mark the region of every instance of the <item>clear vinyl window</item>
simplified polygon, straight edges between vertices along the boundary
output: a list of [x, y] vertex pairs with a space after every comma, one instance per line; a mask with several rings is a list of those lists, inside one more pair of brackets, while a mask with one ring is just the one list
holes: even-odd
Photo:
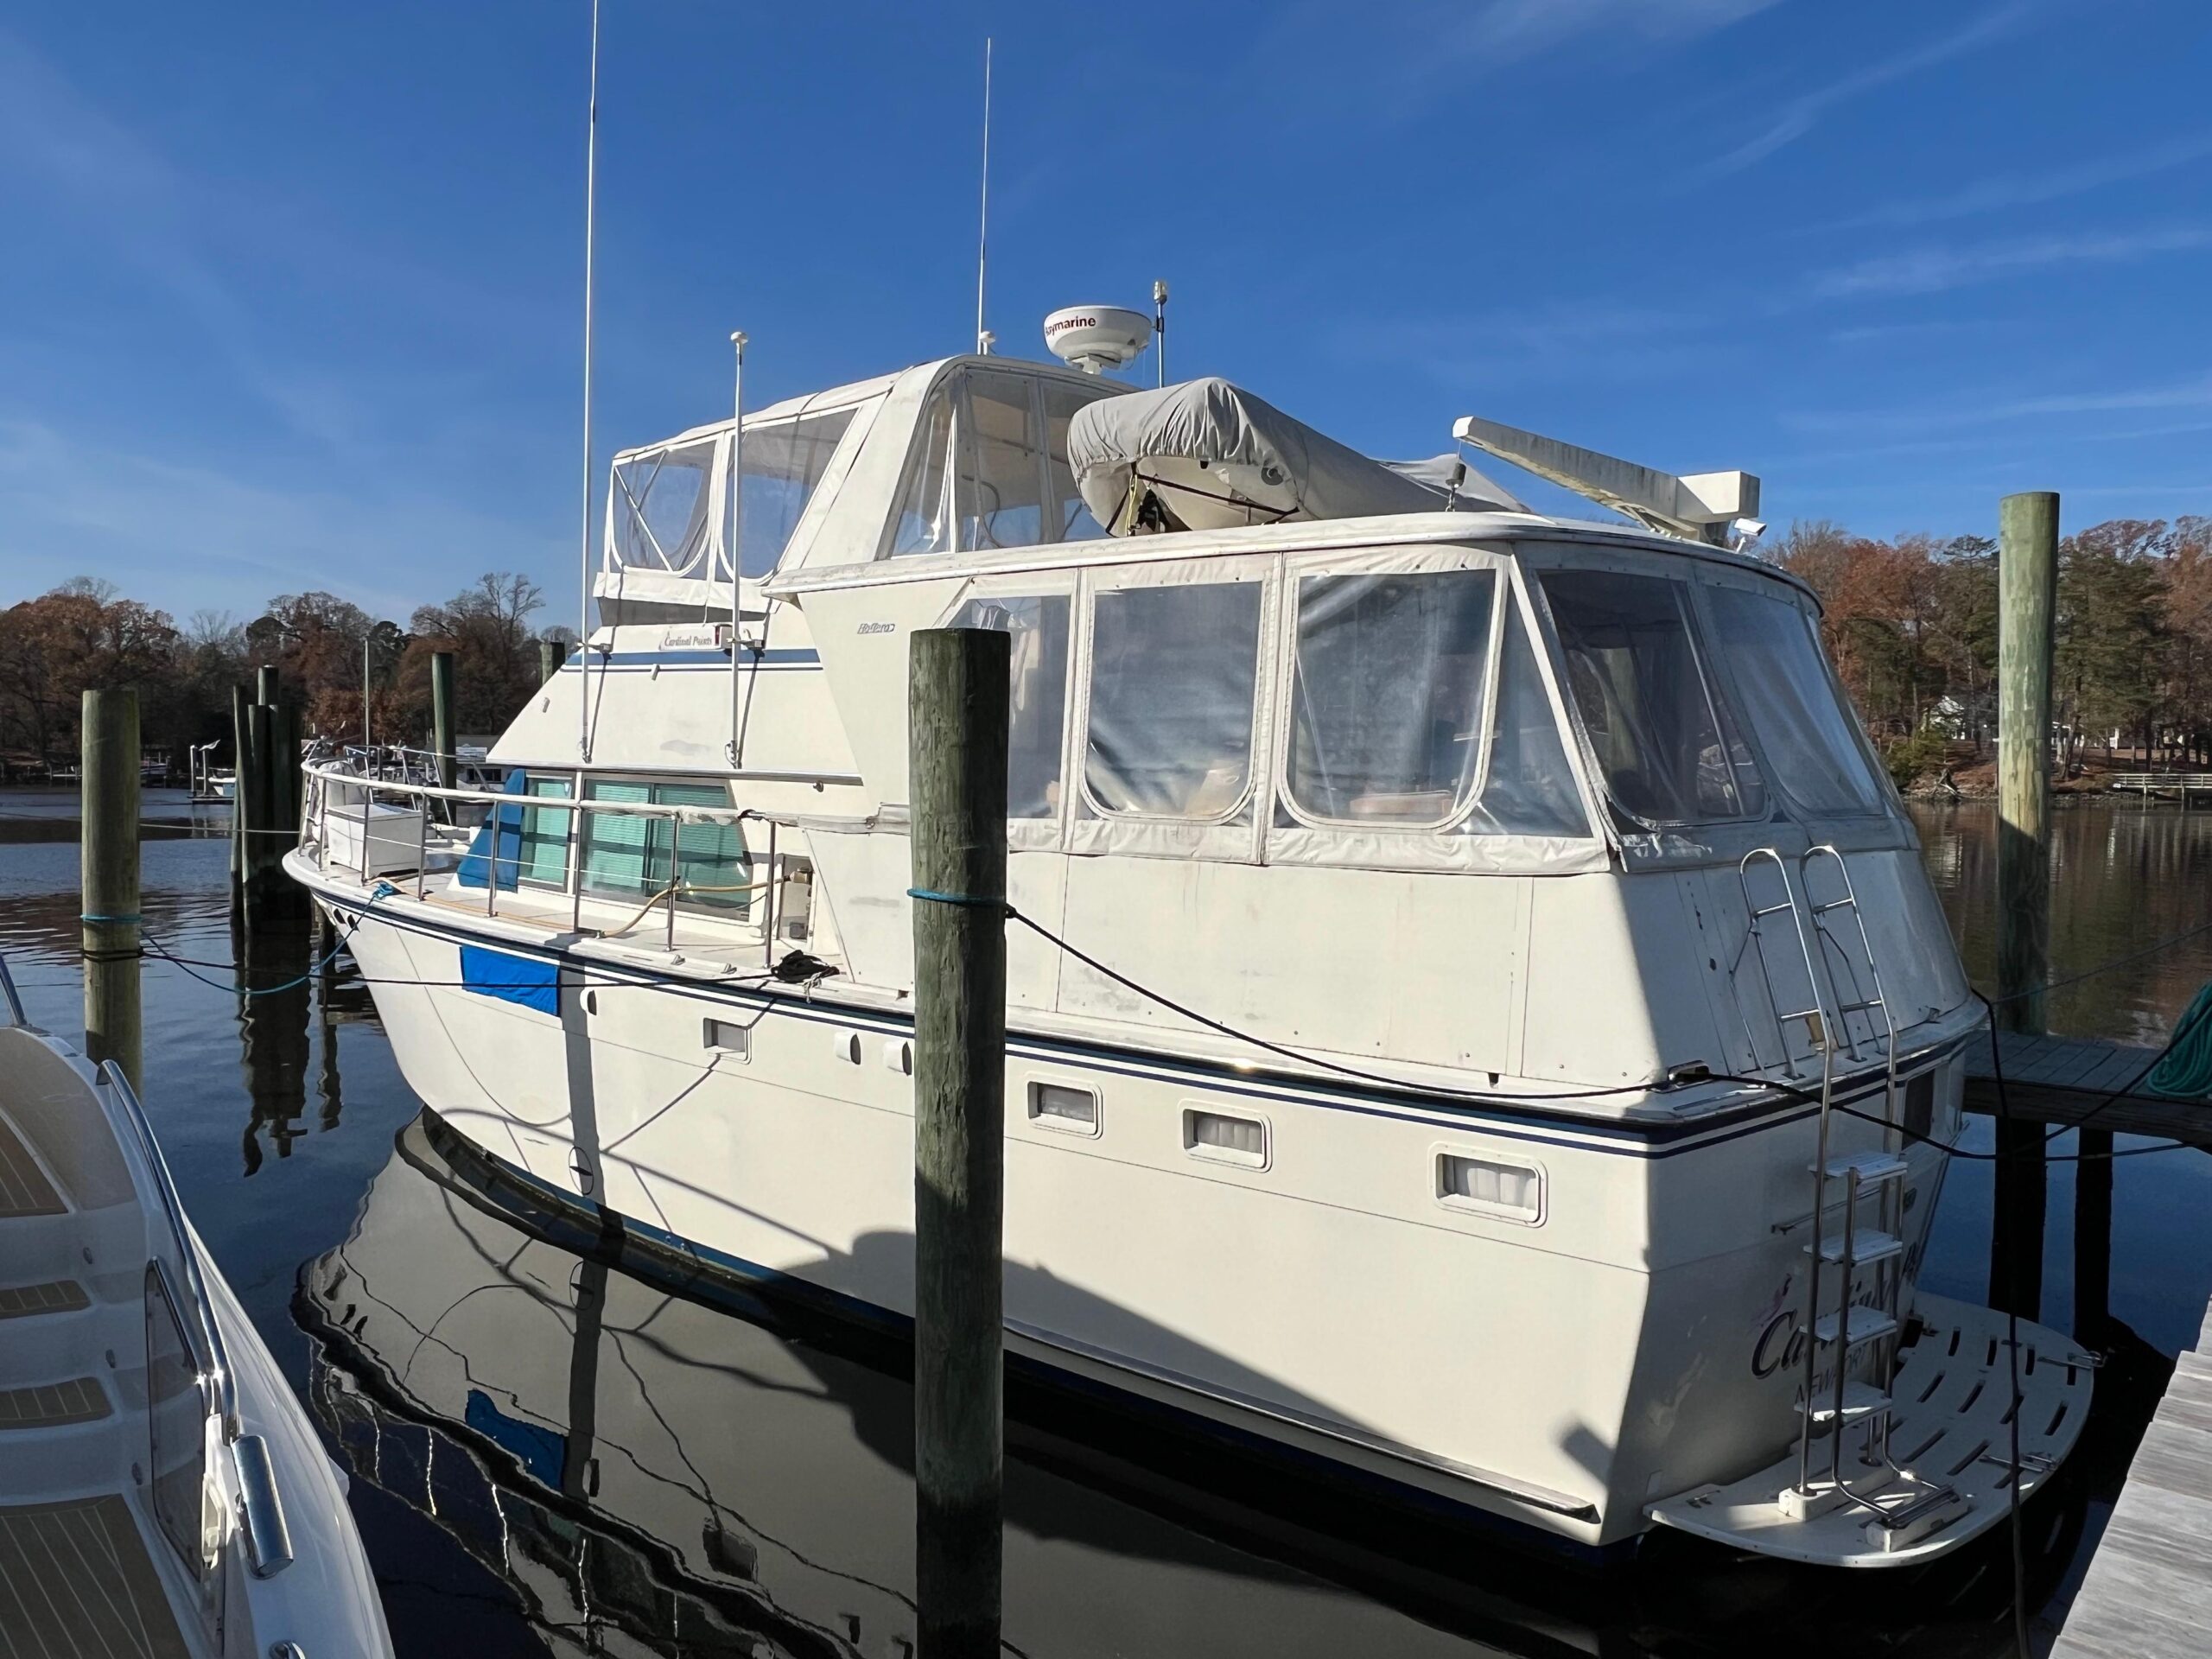
[[1093, 600], [1090, 685], [1084, 776], [1086, 798], [1101, 813], [1212, 822], [1228, 818], [1245, 798], [1251, 779], [1258, 652], [1265, 588], [1259, 582], [1121, 588], [1098, 592]]
[[954, 616], [948, 626], [1001, 631], [1009, 635], [1008, 817], [1016, 819], [1056, 818], [1060, 808], [1072, 601], [1065, 594], [969, 599]]
[[1298, 582], [1285, 793], [1298, 813], [1321, 821], [1438, 827], [1456, 817], [1478, 789], [1488, 719], [1490, 662], [1499, 578], [1491, 569], [1456, 569], [1401, 575], [1326, 575], [1306, 576]]
[[1859, 737], [1854, 715], [1845, 703], [1821, 652], [1814, 619], [1789, 597], [1761, 594], [1729, 585], [1708, 583], [1705, 588], [1719, 645], [1742, 693], [1751, 727], [1777, 784], [1800, 807], [1815, 813], [1863, 817], [1881, 811], [1882, 794]]
[[1567, 687], [1617, 807], [1647, 825], [1735, 820], [1764, 813], [1765, 788], [1734, 715], [1715, 681], [1691, 609], [1687, 582], [1669, 578], [1587, 569], [1547, 570], [1541, 581], [1558, 632]]
[[799, 416], [757, 429], [747, 424], [740, 447], [741, 486], [738, 499], [740, 568], [743, 576], [760, 577], [772, 572], [854, 417], [855, 410], [847, 408]]

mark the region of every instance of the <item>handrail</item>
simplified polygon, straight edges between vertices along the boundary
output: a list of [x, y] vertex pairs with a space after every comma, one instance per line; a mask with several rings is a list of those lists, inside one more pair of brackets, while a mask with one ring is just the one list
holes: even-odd
[[10, 1025], [16, 1028], [29, 1028], [29, 1021], [3, 955], [0, 955], [0, 1001], [4, 1001]]
[[119, 1102], [149, 1169], [181, 1260], [205, 1352], [200, 1356], [215, 1384], [226, 1444], [236, 1443], [241, 1433], [236, 1383], [210, 1296], [174, 1180], [147, 1116], [126, 1075], [113, 1061], [102, 1061], [96, 1075]]
[[370, 778], [344, 771], [331, 764], [309, 764], [302, 769], [307, 775], [367, 792], [501, 806], [536, 807], [556, 811], [577, 810], [666, 819], [686, 823], [735, 823], [762, 820], [767, 816], [754, 809], [723, 808], [608, 800], [570, 796], [543, 797]]

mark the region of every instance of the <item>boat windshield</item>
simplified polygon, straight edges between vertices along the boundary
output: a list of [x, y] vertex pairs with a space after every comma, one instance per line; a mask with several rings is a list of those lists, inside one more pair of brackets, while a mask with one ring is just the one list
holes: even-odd
[[1645, 826], [1732, 821], [1764, 813], [1765, 785], [1731, 705], [1713, 672], [1685, 580], [1597, 569], [1554, 569], [1541, 578], [1562, 649], [1568, 691], [1617, 809]]
[[[726, 508], [728, 433], [727, 429], [619, 458], [613, 467], [608, 553], [611, 565], [711, 580], [728, 580]], [[855, 416], [854, 405], [830, 410], [746, 421], [742, 444], [739, 540], [741, 572], [749, 578], [772, 573]]]

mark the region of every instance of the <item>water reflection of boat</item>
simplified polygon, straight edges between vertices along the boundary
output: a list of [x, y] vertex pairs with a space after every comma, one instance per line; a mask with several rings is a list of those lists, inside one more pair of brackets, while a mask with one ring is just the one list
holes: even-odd
[[[671, 1265], [594, 1234], [582, 1217], [500, 1174], [429, 1116], [404, 1132], [346, 1242], [303, 1268], [295, 1311], [314, 1338], [310, 1400], [352, 1473], [426, 1515], [505, 1584], [554, 1652], [599, 1652], [618, 1630], [637, 1652], [911, 1653], [911, 1402], [900, 1351], [718, 1277], [664, 1278]], [[1018, 1373], [1010, 1389], [1007, 1639], [1023, 1653], [1636, 1654], [1696, 1635], [1700, 1652], [1734, 1651], [1788, 1620], [1806, 1654], [1858, 1652], [1878, 1630], [1894, 1653], [2005, 1653], [2009, 1579], [1997, 1538], [1928, 1568], [1883, 1577], [1881, 1598], [1811, 1569], [1717, 1559], [1673, 1536], [1647, 1540], [1641, 1564], [1599, 1579], [1493, 1551], [1462, 1527], [1377, 1522], [1389, 1510], [1338, 1509], [1334, 1534], [1299, 1509], [1300, 1491], [1267, 1489], [1162, 1446], [1135, 1463], [1110, 1413], [1025, 1410], [1038, 1391]], [[2128, 1447], [2107, 1446], [2123, 1398], [2107, 1391], [2105, 1422], [2035, 1515], [2030, 1541], [2031, 1606], [2048, 1597], [2081, 1538], [2091, 1483], [2116, 1484]]]

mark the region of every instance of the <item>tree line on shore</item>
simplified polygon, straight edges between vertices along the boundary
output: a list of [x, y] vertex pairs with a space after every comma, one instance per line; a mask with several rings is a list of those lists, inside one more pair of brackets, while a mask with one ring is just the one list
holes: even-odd
[[[429, 658], [440, 650], [456, 654], [457, 729], [483, 734], [502, 731], [538, 684], [538, 639], [574, 644], [569, 627], [531, 628], [543, 597], [522, 575], [493, 572], [444, 604], [416, 608], [404, 628], [325, 592], [279, 595], [251, 621], [202, 610], [184, 624], [83, 576], [0, 612], [0, 767], [58, 764], [75, 753], [80, 694], [88, 687], [137, 684], [146, 747], [181, 765], [186, 748], [229, 736], [231, 688], [271, 664], [303, 708], [308, 731], [343, 741], [362, 734], [365, 649], [369, 717], [378, 734], [419, 742], [430, 722]], [[1814, 588], [1823, 604], [1822, 632], [1847, 693], [1901, 784], [1955, 762], [1961, 744], [1980, 755], [1994, 747], [1998, 628], [1997, 544], [1986, 537], [1871, 538], [1817, 520], [1795, 524], [1763, 553]], [[2212, 516], [2163, 520], [2113, 519], [2077, 531], [2061, 542], [2053, 692], [2062, 763], [2072, 766], [2093, 751], [2212, 767]]]
[[539, 639], [572, 645], [574, 630], [556, 626], [533, 632], [531, 620], [543, 605], [539, 587], [520, 574], [490, 573], [444, 604], [418, 607], [404, 627], [324, 591], [276, 596], [263, 614], [243, 622], [230, 613], [200, 610], [181, 626], [169, 613], [121, 596], [112, 583], [80, 576], [0, 611], [0, 776], [67, 764], [76, 754], [82, 693], [87, 689], [132, 684], [139, 690], [143, 746], [181, 771], [189, 747], [219, 741], [222, 762], [230, 760], [231, 693], [266, 664], [278, 670], [285, 695], [298, 701], [308, 732], [342, 741], [361, 740], [365, 704], [378, 740], [420, 743], [430, 723], [430, 657], [441, 651], [455, 654], [456, 729], [467, 734], [502, 731], [539, 683]]
[[[1848, 694], [1901, 784], [1942, 767], [1957, 743], [1994, 753], [1998, 637], [1997, 543], [1986, 537], [1869, 538], [1826, 521], [1793, 524], [1765, 556], [1811, 586], [1823, 602], [1823, 636]], [[2052, 702], [2060, 764], [2071, 767], [2092, 756], [2139, 755], [2141, 761], [2212, 765], [2212, 517], [2190, 516], [2172, 520], [2113, 519], [2077, 531], [2060, 543]]]

